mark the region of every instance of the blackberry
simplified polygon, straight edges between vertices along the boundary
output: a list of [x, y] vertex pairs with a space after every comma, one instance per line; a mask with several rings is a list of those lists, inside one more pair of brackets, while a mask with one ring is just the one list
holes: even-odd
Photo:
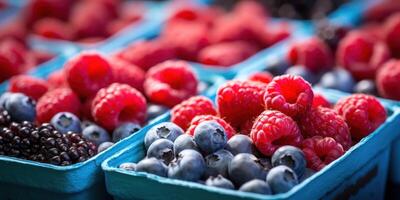
[[0, 107], [0, 127], [6, 127], [10, 124], [11, 120], [11, 118], [8, 112], [9, 111], [7, 111]]
[[[0, 155], [4, 155], [9, 156], [57, 165], [65, 166], [85, 161], [96, 154], [97, 148], [93, 143], [88, 141], [78, 134], [70, 132], [63, 134], [56, 130], [52, 125], [47, 123], [43, 124], [38, 127], [31, 122], [23, 121], [25, 122], [19, 123], [12, 122], [7, 126], [3, 126], [0, 130]], [[5, 120], [1, 121], [1, 119], [6, 119], [4, 112], [0, 117], [0, 122], [7, 121]]]
[[330, 23], [326, 20], [320, 20], [316, 22], [316, 32], [317, 36], [325, 42], [331, 49], [331, 50], [336, 51], [339, 41], [346, 36], [346, 35], [349, 31], [349, 28], [342, 26], [337, 25]]

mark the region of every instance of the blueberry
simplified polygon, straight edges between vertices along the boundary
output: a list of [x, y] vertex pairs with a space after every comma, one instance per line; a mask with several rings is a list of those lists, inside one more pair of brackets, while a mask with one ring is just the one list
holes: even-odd
[[216, 176], [217, 177], [212, 176], [210, 177], [206, 180], [205, 185], [210, 186], [221, 188], [230, 189], [234, 189], [234, 184], [233, 186], [232, 182], [220, 175]]
[[229, 139], [225, 148], [229, 151], [234, 155], [236, 155], [240, 153], [247, 153], [251, 154], [255, 152], [255, 147], [250, 137], [246, 135], [241, 134], [237, 134], [235, 135]]
[[286, 166], [282, 165], [281, 165], [271, 169], [268, 174], [266, 180], [274, 194], [284, 193], [288, 191], [299, 183], [298, 180], [296, 173], [290, 168]]
[[256, 193], [261, 194], [272, 194], [271, 190], [268, 184], [264, 181], [256, 179], [249, 181], [242, 185], [239, 189], [239, 191]]
[[269, 158], [259, 158], [260, 165], [261, 164], [264, 168], [266, 170], [270, 170], [272, 167], [271, 159]]
[[0, 108], [5, 108], [5, 103], [7, 100], [13, 93], [7, 92], [3, 93], [0, 97]]
[[284, 73], [287, 74], [288, 74], [300, 76], [305, 80], [312, 84], [315, 84], [318, 80], [318, 76], [303, 66], [292, 66]]
[[141, 128], [142, 127], [138, 124], [134, 123], [123, 123], [123, 124], [116, 128], [113, 132], [112, 137], [112, 141], [115, 143], [127, 137], [140, 130]]
[[266, 170], [265, 172], [264, 168], [260, 162], [254, 155], [246, 153], [240, 153], [234, 157], [228, 167], [229, 176], [233, 182], [236, 186], [240, 186], [249, 181], [255, 179], [265, 180], [266, 174]]
[[281, 165], [285, 165], [295, 171], [296, 175], [300, 178], [304, 173], [306, 169], [306, 162], [305, 157], [303, 151], [296, 147], [286, 145], [279, 148], [275, 151], [273, 155], [271, 160], [273, 167], [275, 167]]
[[218, 175], [219, 174], [225, 177], [228, 177], [228, 167], [234, 156], [228, 151], [223, 149], [220, 150], [209, 155], [205, 157], [206, 168], [205, 177], [214, 176], [214, 177]]
[[51, 124], [59, 131], [64, 134], [68, 132], [81, 133], [81, 123], [78, 117], [71, 113], [67, 112], [61, 112], [57, 114], [51, 119]]
[[122, 163], [119, 167], [119, 168], [129, 171], [136, 171], [136, 165], [137, 164], [128, 162], [126, 163]]
[[98, 146], [102, 143], [110, 141], [111, 139], [107, 131], [101, 127], [93, 124], [85, 128], [82, 132], [82, 136], [88, 140], [96, 144], [96, 146]]
[[196, 182], [197, 181], [202, 177], [205, 170], [205, 164], [204, 160], [202, 156], [199, 152], [190, 149], [186, 149], [179, 153], [177, 157], [170, 163], [168, 171], [168, 177], [171, 178], [190, 181]]
[[164, 162], [159, 160], [155, 158], [146, 158], [142, 160], [136, 165], [136, 171], [139, 172], [145, 172], [153, 174], [164, 177], [167, 177], [168, 168], [164, 163]]
[[174, 154], [177, 155], [182, 151], [186, 149], [190, 149], [194, 150], [199, 151], [199, 150], [196, 144], [191, 136], [187, 134], [181, 134], [174, 142]]
[[173, 123], [169, 122], [163, 122], [152, 127], [146, 134], [145, 138], [144, 139], [144, 143], [147, 150], [151, 144], [158, 139], [167, 139], [173, 142], [174, 142], [177, 137], [182, 134], [184, 134], [184, 132], [180, 127]]
[[282, 75], [288, 69], [290, 65], [286, 59], [281, 56], [274, 56], [267, 60], [265, 71], [267, 71], [271, 73], [274, 76]]
[[359, 81], [354, 87], [354, 92], [357, 93], [362, 93], [371, 95], [378, 96], [378, 92], [374, 81], [372, 80], [361, 80], [363, 81]]
[[164, 139], [158, 139], [149, 146], [147, 153], [147, 157], [155, 157], [155, 158], [163, 160], [166, 163], [168, 163], [174, 159], [173, 144], [170, 140]]
[[194, 131], [194, 140], [201, 151], [207, 155], [211, 153], [215, 152], [225, 147], [225, 146], [227, 142], [227, 137], [224, 128], [218, 123], [214, 121], [204, 121], [197, 126]]
[[310, 177], [316, 173], [317, 172], [311, 169], [307, 168], [304, 173], [303, 176], [302, 175], [299, 181], [300, 182], [302, 182]]
[[36, 116], [36, 103], [34, 100], [27, 96], [21, 93], [14, 93], [12, 94], [6, 98], [5, 105], [5, 109], [7, 110], [11, 117], [12, 121], [18, 122], [27, 121], [33, 122], [35, 120]]
[[148, 104], [147, 111], [147, 121], [149, 121], [156, 118], [157, 117], [167, 112], [168, 110], [168, 108], [164, 106], [155, 104], [150, 104], [149, 106]]
[[107, 149], [114, 145], [114, 143], [110, 142], [105, 142], [101, 143], [98, 147], [98, 151], [97, 149], [98, 153], [99, 153], [106, 150]]
[[83, 120], [81, 123], [81, 130], [82, 130], [91, 125], [95, 125], [95, 123], [87, 120]]
[[319, 84], [321, 87], [332, 89], [336, 89], [345, 92], [352, 93], [355, 82], [351, 74], [346, 70], [340, 68], [336, 68], [326, 73], [322, 76], [320, 81]]

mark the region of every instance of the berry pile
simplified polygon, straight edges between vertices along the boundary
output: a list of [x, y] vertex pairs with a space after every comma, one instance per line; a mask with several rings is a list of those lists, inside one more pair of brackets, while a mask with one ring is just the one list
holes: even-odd
[[[171, 122], [166, 122], [155, 125], [145, 134], [144, 143], [147, 157], [136, 163], [122, 163], [119, 168], [131, 171], [152, 173], [159, 176], [201, 183], [210, 186], [263, 194], [277, 194], [286, 192], [310, 176], [341, 156], [354, 144], [374, 131], [385, 121], [387, 116], [384, 108], [375, 97], [364, 94], [356, 94], [345, 97], [339, 100], [336, 105], [332, 105], [320, 94], [314, 93], [309, 83], [299, 76], [285, 75], [272, 78], [270, 74], [262, 73], [251, 76], [249, 80], [241, 81], [234, 80], [226, 83], [219, 88], [216, 98], [217, 107], [214, 107], [211, 100], [204, 97], [197, 96], [186, 100], [174, 107], [171, 112]], [[260, 79], [254, 77], [264, 77]]]

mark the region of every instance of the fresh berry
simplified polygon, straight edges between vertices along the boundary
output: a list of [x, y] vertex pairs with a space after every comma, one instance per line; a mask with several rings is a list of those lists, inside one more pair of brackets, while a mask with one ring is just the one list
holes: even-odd
[[[253, 121], [264, 109], [264, 102], [263, 98], [265, 91], [265, 85], [251, 81], [230, 81], [221, 86], [218, 90], [216, 102], [217, 100], [218, 111], [222, 119], [223, 119], [230, 124], [237, 130], [241, 130], [241, 127], [249, 121]], [[244, 133], [242, 130], [241, 132], [248, 135], [248, 132]]]
[[301, 142], [303, 138], [301, 134], [300, 130], [295, 121], [288, 116], [278, 111], [273, 111], [267, 110], [260, 114], [260, 115], [255, 121], [250, 135], [255, 145], [259, 151], [263, 154], [267, 156], [271, 156], [278, 148], [284, 145], [300, 146]]
[[265, 9], [262, 4], [257, 1], [253, 0], [247, 0], [245, 1], [239, 1], [235, 6], [233, 12], [238, 15], [253, 15], [257, 16], [261, 18], [266, 18], [268, 17], [268, 13]]
[[149, 121], [154, 119], [160, 116], [165, 113], [170, 109], [166, 107], [161, 105], [153, 104], [149, 104], [147, 107], [147, 120], [145, 121]]
[[285, 73], [286, 74], [288, 74], [296, 76], [301, 76], [303, 79], [312, 84], [314, 84], [318, 81], [318, 77], [315, 73], [311, 71], [307, 68], [303, 66], [299, 65], [295, 66], [293, 66], [287, 69]]
[[389, 47], [393, 55], [398, 56], [396, 57], [400, 56], [400, 39], [399, 41], [400, 33], [400, 14], [394, 14], [387, 19], [386, 20], [383, 27], [384, 35], [384, 39]]
[[167, 139], [173, 142], [181, 135], [185, 133], [184, 132], [180, 127], [173, 123], [169, 122], [164, 122], [154, 126], [150, 129], [147, 132], [144, 139], [144, 143], [147, 150], [148, 149], [150, 145], [154, 142], [159, 139]]
[[205, 170], [205, 163], [203, 158], [201, 154], [196, 151], [188, 149], [186, 149], [179, 153], [177, 157], [170, 163], [168, 171], [168, 177], [171, 178], [189, 181], [198, 181], [202, 176]]
[[145, 172], [153, 174], [164, 177], [167, 177], [168, 169], [168, 167], [163, 163], [164, 162], [153, 157], [149, 157], [151, 158], [146, 158], [137, 163], [135, 172], [136, 171], [139, 172]]
[[136, 89], [140, 91], [143, 91], [143, 85], [145, 78], [145, 72], [140, 68], [128, 62], [121, 59], [114, 58], [111, 62], [112, 62], [112, 66], [114, 78], [114, 82], [120, 83], [127, 84]]
[[189, 127], [191, 122], [193, 118], [199, 115], [216, 115], [217, 113], [211, 100], [205, 97], [201, 96], [196, 96], [188, 99], [184, 101], [172, 108], [171, 113], [171, 121], [179, 126], [184, 130], [185, 130]]
[[66, 70], [63, 69], [53, 72], [48, 76], [47, 81], [47, 82], [49, 89], [54, 89], [62, 87], [69, 87], [68, 84], [66, 77], [65, 71]]
[[225, 148], [226, 149], [232, 153], [234, 155], [236, 155], [240, 153], [247, 153], [251, 154], [255, 152], [256, 149], [251, 138], [249, 136], [240, 134], [236, 134], [238, 135], [235, 135], [229, 139]]
[[197, 145], [191, 136], [186, 134], [183, 134], [176, 138], [175, 142], [174, 140], [174, 145], [173, 147], [175, 156], [176, 155], [177, 155], [182, 151], [186, 149], [190, 149], [194, 150], [199, 151]]
[[43, 18], [35, 23], [33, 27], [33, 32], [38, 35], [42, 37], [53, 39], [68, 40], [73, 40], [75, 36], [75, 32], [73, 28], [68, 24], [58, 19], [54, 18]]
[[9, 87], [9, 91], [15, 93], [22, 93], [28, 96], [34, 100], [37, 101], [41, 96], [47, 92], [48, 88], [46, 81], [42, 80], [41, 79], [26, 75], [17, 75], [19, 76], [15, 76], [10, 79]]
[[267, 176], [266, 181], [271, 188], [273, 194], [277, 194], [284, 193], [288, 191], [299, 183], [298, 178], [295, 172], [290, 168], [286, 166], [282, 165], [275, 167], [270, 170]]
[[167, 61], [157, 65], [153, 67], [147, 72], [146, 79], [144, 83], [144, 89], [147, 96], [152, 102], [167, 106], [172, 107], [186, 99], [197, 94], [197, 89], [198, 81], [195, 72], [191, 68], [189, 64], [183, 61]]
[[82, 137], [92, 142], [98, 146], [103, 143], [111, 141], [111, 138], [109, 134], [106, 130], [101, 127], [97, 125], [90, 125], [82, 130]]
[[273, 75], [271, 73], [267, 72], [258, 72], [251, 74], [248, 78], [248, 80], [253, 81], [255, 81], [267, 84], [271, 82], [273, 78]]
[[254, 179], [256, 179], [265, 180], [266, 174], [266, 172], [263, 165], [261, 165], [260, 161], [254, 155], [245, 153], [240, 153], [235, 156], [232, 160], [228, 167], [229, 176], [232, 182], [238, 187], [239, 187], [245, 183]]
[[[361, 80], [355, 85], [353, 89], [354, 93], [360, 93], [367, 94], [375, 96], [379, 96], [378, 93], [377, 87], [375, 83], [375, 81], [371, 80]], [[392, 72], [393, 74], [393, 71]]]
[[25, 72], [35, 65], [34, 58], [28, 52], [24, 45], [15, 40], [10, 39], [0, 40], [0, 82], [1, 82], [18, 74]]
[[78, 117], [71, 113], [67, 112], [61, 112], [53, 116], [50, 122], [58, 131], [64, 134], [68, 132], [81, 133], [81, 122]]
[[169, 18], [168, 21], [169, 24], [178, 21], [190, 22], [195, 23], [199, 23], [208, 25], [212, 25], [213, 21], [223, 12], [216, 7], [207, 7], [193, 6], [187, 5], [189, 6], [181, 6], [175, 10], [174, 11]]
[[378, 73], [376, 78], [376, 82], [379, 93], [382, 97], [389, 98], [395, 100], [400, 100], [400, 85], [398, 84], [400, 80], [400, 61], [396, 60], [393, 60], [386, 62], [382, 68]]
[[276, 150], [272, 156], [271, 160], [273, 167], [279, 166], [280, 165], [284, 165], [290, 168], [295, 172], [298, 177], [302, 177], [305, 172], [306, 168], [306, 161], [305, 156], [301, 149], [291, 146], [282, 146]]
[[113, 131], [112, 136], [112, 141], [115, 143], [133, 134], [141, 129], [141, 127], [139, 124], [128, 122], [129, 123], [124, 123], [122, 124]]
[[126, 162], [128, 163], [122, 163], [119, 167], [119, 168], [129, 171], [136, 171], [136, 163], [132, 163]]
[[328, 137], [324, 138], [320, 136], [314, 136], [303, 141], [302, 148], [307, 161], [307, 167], [312, 169], [318, 171], [344, 154], [344, 150], [342, 146], [332, 138]]
[[311, 87], [309, 83], [302, 78], [298, 76], [288, 75], [282, 75], [274, 78], [270, 84], [268, 84], [264, 98], [265, 108], [272, 110], [277, 110], [291, 117], [296, 118], [300, 117], [303, 115], [311, 108], [313, 100], [313, 92]]
[[31, 24], [42, 18], [48, 17], [55, 18], [63, 20], [67, 20], [70, 12], [73, 6], [74, 1], [52, 0], [32, 0], [34, 1], [29, 1], [24, 12], [24, 17], [28, 26], [29, 26], [33, 25]]
[[242, 185], [239, 189], [239, 191], [246, 192], [256, 193], [266, 195], [272, 194], [272, 192], [270, 186], [264, 181], [256, 179], [249, 181]]
[[205, 177], [215, 176], [220, 175], [227, 178], [229, 177], [228, 172], [228, 167], [234, 157], [229, 151], [222, 149], [218, 151], [217, 151], [206, 156], [205, 159], [206, 166]]
[[339, 90], [345, 92], [351, 93], [355, 84], [355, 81], [350, 73], [346, 70], [340, 68], [336, 68], [326, 73], [322, 76], [318, 85], [324, 88], [334, 89]]
[[322, 107], [327, 107], [327, 108], [331, 107], [330, 103], [322, 94], [318, 93], [314, 93], [314, 97], [313, 101], [312, 108], [316, 108], [321, 106]]
[[113, 146], [115, 144], [112, 142], [104, 142], [102, 143], [98, 146], [97, 154], [98, 153], [102, 152]]
[[84, 52], [75, 57], [71, 59], [65, 64], [67, 79], [68, 83], [72, 90], [82, 97], [89, 97], [95, 95], [97, 91], [104, 87], [108, 86], [111, 82], [113, 78], [112, 67], [109, 61], [102, 55], [96, 52]]
[[288, 53], [288, 58], [293, 65], [301, 65], [305, 67], [311, 71], [317, 73], [329, 69], [333, 66], [333, 62], [332, 53], [327, 45], [322, 41], [318, 38], [313, 37], [309, 39], [293, 44]]
[[226, 135], [228, 140], [236, 133], [234, 129], [224, 120], [216, 116], [212, 115], [199, 115], [195, 117], [194, 117], [191, 122], [190, 127], [186, 130], [186, 134], [188, 134], [192, 136], [194, 136], [194, 132], [196, 128], [201, 123], [205, 121], [214, 121], [216, 122], [224, 128]]
[[8, 112], [9, 111], [5, 110], [1, 107], [0, 108], [0, 127], [7, 127], [11, 122], [11, 117]]
[[36, 107], [36, 103], [34, 100], [27, 96], [21, 93], [14, 93], [9, 96], [5, 102], [5, 107], [4, 105], [5, 110], [7, 110], [12, 120], [12, 121], [19, 122], [27, 121], [31, 122], [35, 121], [35, 118], [37, 118]]
[[13, 93], [9, 92], [4, 92], [4, 93], [0, 95], [0, 108], [4, 108], [3, 109], [5, 108], [5, 103], [8, 99], [8, 98], [12, 96]]
[[78, 96], [74, 92], [67, 88], [60, 88], [58, 89], [52, 90], [43, 95], [38, 101], [36, 106], [37, 118], [37, 122], [49, 122], [54, 115], [61, 112], [69, 112], [79, 116], [80, 108], [80, 102]]
[[155, 158], [160, 159], [167, 164], [168, 164], [174, 159], [173, 142], [167, 139], [159, 139], [155, 141], [149, 146], [149, 147], [147, 151], [147, 156], [148, 158], [155, 157]]
[[340, 43], [337, 52], [337, 56], [336, 60], [338, 64], [348, 70], [352, 74], [354, 78], [358, 80], [365, 79], [374, 79], [377, 71], [381, 66], [385, 62], [390, 58], [390, 52], [387, 46], [384, 42], [374, 40], [374, 38], [364, 32], [358, 31], [351, 31]]
[[207, 155], [215, 152], [225, 147], [225, 146], [227, 142], [227, 138], [225, 130], [220, 124], [215, 121], [205, 121], [198, 124], [194, 131], [194, 140], [201, 151]]
[[146, 118], [146, 100], [142, 94], [137, 90], [126, 84], [113, 83], [109, 86], [100, 90], [96, 95], [92, 102], [91, 112], [94, 119], [97, 123], [108, 130], [112, 130], [122, 124], [126, 122], [131, 122], [140, 124], [143, 123]]
[[378, 128], [381, 124], [385, 122], [387, 115], [385, 109], [382, 105], [378, 100], [378, 99], [372, 96], [363, 94], [353, 94], [353, 95], [340, 99], [335, 106], [335, 110], [344, 118], [350, 129], [351, 137], [357, 140], [361, 139], [371, 133]]
[[31, 53], [36, 61], [37, 64], [41, 64], [51, 60], [55, 55], [53, 53], [43, 50], [41, 50], [31, 49]]
[[217, 177], [212, 176], [207, 179], [205, 183], [208, 186], [217, 187], [219, 188], [232, 189], [233, 191], [234, 187], [233, 183], [224, 177], [220, 175], [215, 176]]
[[316, 28], [317, 26], [317, 36], [327, 44], [331, 49], [332, 50], [336, 50], [339, 43], [341, 39], [345, 37], [349, 30], [349, 28], [337, 25], [330, 23], [325, 20], [321, 20], [323, 21], [317, 23]]
[[283, 75], [289, 67], [293, 66], [286, 59], [279, 56], [275, 55], [276, 56], [271, 56], [270, 59], [267, 60], [265, 64], [265, 71], [269, 72], [270, 73], [274, 76]]

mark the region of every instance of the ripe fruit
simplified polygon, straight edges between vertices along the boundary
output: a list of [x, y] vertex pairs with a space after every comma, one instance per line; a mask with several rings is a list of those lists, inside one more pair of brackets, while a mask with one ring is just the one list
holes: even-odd
[[27, 96], [23, 94], [19, 93], [12, 93], [6, 100], [4, 106], [5, 110], [7, 110], [12, 120], [12, 121], [19, 122], [27, 121], [31, 122], [35, 121], [36, 116], [36, 112], [35, 107], [36, 107], [36, 103], [34, 100]]
[[299, 183], [298, 178], [296, 174], [293, 170], [286, 166], [282, 165], [281, 165], [271, 169], [268, 174], [266, 180], [269, 185], [270, 186], [273, 193], [274, 194], [284, 193], [288, 191]]
[[113, 131], [112, 136], [112, 141], [115, 143], [133, 134], [141, 129], [141, 127], [139, 124], [135, 123], [127, 122], [129, 123], [124, 123], [122, 124]]
[[202, 176], [205, 170], [205, 163], [203, 158], [201, 154], [196, 151], [190, 149], [186, 149], [179, 153], [177, 157], [170, 163], [168, 170], [168, 177], [171, 178], [189, 181], [193, 181], [194, 182], [199, 180]]
[[376, 80], [377, 87], [380, 95], [386, 98], [389, 98], [395, 100], [400, 100], [400, 85], [398, 84], [400, 80], [400, 61], [396, 60], [391, 60], [387, 62], [386, 62], [378, 72]]
[[239, 191], [255, 193], [267, 195], [272, 194], [272, 192], [270, 186], [264, 181], [256, 179], [249, 181], [242, 185], [239, 189]]
[[215, 121], [203, 121], [205, 122], [202, 122], [195, 128], [194, 133], [194, 140], [201, 151], [207, 155], [211, 153], [215, 152], [225, 147], [225, 146], [227, 142], [227, 137], [225, 131], [225, 130], [220, 124]]
[[216, 176], [220, 175], [227, 178], [229, 177], [228, 172], [228, 167], [232, 160], [234, 156], [228, 151], [223, 149], [219, 150], [206, 156], [205, 159], [206, 166], [205, 177]]
[[106, 130], [99, 126], [94, 124], [87, 127], [82, 130], [82, 137], [94, 143], [98, 146], [103, 143], [111, 141], [111, 140], [110, 136]]
[[58, 131], [64, 134], [68, 132], [81, 133], [81, 122], [78, 117], [71, 113], [67, 112], [61, 112], [55, 115], [54, 115], [50, 122]]
[[284, 165], [290, 168], [296, 173], [297, 177], [302, 177], [305, 172], [306, 168], [306, 162], [304, 154], [301, 149], [291, 146], [282, 146], [276, 150], [272, 156], [271, 161], [273, 166], [275, 167], [280, 165]]
[[210, 186], [221, 188], [230, 189], [234, 189], [234, 184], [233, 186], [232, 182], [220, 175], [215, 176], [217, 177], [212, 176], [207, 179], [205, 183], [205, 185]]
[[147, 157], [149, 158], [154, 157], [158, 159], [163, 160], [164, 163], [168, 164], [174, 159], [173, 144], [174, 143], [169, 140], [165, 139], [159, 139], [155, 141], [154, 141], [149, 147], [147, 151]]
[[186, 149], [190, 149], [194, 150], [199, 151], [197, 145], [191, 136], [186, 134], [183, 134], [176, 138], [175, 142], [174, 140], [174, 145], [173, 147], [175, 156], [176, 155], [177, 155], [182, 151]]
[[238, 135], [235, 135], [229, 139], [225, 148], [226, 149], [232, 153], [234, 155], [236, 155], [240, 153], [247, 153], [251, 154], [255, 152], [256, 149], [251, 138], [249, 136], [240, 134], [236, 134]]
[[15, 76], [10, 79], [9, 87], [9, 91], [15, 93], [22, 93], [28, 96], [34, 100], [36, 101], [44, 94], [48, 91], [48, 87], [47, 82], [41, 79], [26, 75], [17, 75], [19, 76]]
[[195, 131], [195, 130], [199, 124], [205, 121], [214, 121], [216, 122], [224, 128], [226, 135], [228, 140], [236, 133], [234, 129], [224, 120], [216, 116], [212, 115], [199, 115], [192, 119], [190, 126], [186, 131], [186, 134], [193, 136]]
[[153, 174], [164, 177], [167, 177], [168, 169], [168, 168], [162, 161], [157, 159], [153, 157], [149, 158], [146, 158], [137, 163], [135, 170], [135, 171], [140, 172], [144, 172]]
[[232, 160], [228, 167], [229, 176], [234, 184], [235, 184], [235, 186], [239, 187], [245, 183], [254, 179], [256, 179], [265, 180], [266, 174], [266, 170], [265, 172], [264, 168], [259, 161], [254, 155], [246, 153], [240, 153], [235, 156]]
[[180, 135], [184, 134], [184, 132], [180, 127], [173, 123], [169, 122], [164, 122], [154, 126], [150, 129], [147, 132], [144, 139], [144, 143], [147, 150], [148, 149], [150, 145], [154, 142], [159, 139], [166, 139], [172, 141], [170, 142], [174, 142]]

